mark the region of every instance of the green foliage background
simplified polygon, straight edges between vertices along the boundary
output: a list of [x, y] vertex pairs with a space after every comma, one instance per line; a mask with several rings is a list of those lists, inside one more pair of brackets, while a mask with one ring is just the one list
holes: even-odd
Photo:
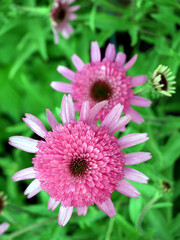
[[[75, 2], [81, 5], [77, 20], [72, 22], [75, 32], [68, 41], [61, 37], [60, 43], [56, 46], [53, 42], [50, 20], [51, 0], [0, 0], [0, 125], [0, 190], [8, 196], [7, 203], [0, 216], [0, 223], [6, 221], [10, 223], [10, 227], [2, 239], [21, 239], [39, 240], [43, 239], [76, 240], [108, 240], [112, 239], [135, 240], [167, 240], [180, 239], [180, 200], [180, 182], [178, 157], [180, 156], [180, 96], [179, 92], [180, 62], [180, 2], [175, 0], [79, 0]], [[133, 76], [144, 74], [150, 76], [155, 68], [160, 64], [168, 65], [176, 76], [177, 84], [177, 93], [171, 97], [153, 98], [147, 83], [146, 90], [141, 94], [153, 101], [151, 108], [137, 108], [138, 112], [145, 118], [145, 122], [141, 125], [130, 123], [125, 134], [137, 132], [148, 132], [150, 140], [144, 144], [129, 149], [128, 151], [148, 151], [152, 153], [153, 159], [134, 167], [150, 177], [149, 185], [132, 183], [141, 193], [140, 199], [131, 199], [116, 192], [111, 195], [117, 211], [117, 216], [111, 220], [95, 206], [89, 207], [88, 214], [84, 217], [78, 217], [74, 210], [72, 218], [65, 227], [59, 227], [57, 222], [58, 210], [52, 212], [47, 210], [48, 195], [42, 192], [32, 199], [27, 200], [23, 193], [30, 180], [14, 183], [10, 179], [16, 171], [32, 166], [31, 161], [33, 155], [8, 146], [8, 137], [15, 135], [32, 136], [32, 132], [21, 120], [25, 113], [30, 113], [40, 118], [45, 124], [49, 128], [45, 115], [45, 109], [49, 108], [60, 122], [59, 111], [62, 94], [54, 91], [49, 85], [51, 81], [68, 81], [55, 71], [59, 64], [75, 69], [71, 61], [71, 56], [74, 52], [81, 57], [85, 63], [90, 60], [89, 56], [90, 44], [91, 40], [97, 40], [102, 50], [106, 47], [108, 42], [114, 43], [118, 50], [125, 51], [128, 55], [128, 60], [133, 54], [138, 53], [138, 59], [135, 65], [127, 73]], [[162, 186], [162, 181], [171, 186], [167, 192]]]

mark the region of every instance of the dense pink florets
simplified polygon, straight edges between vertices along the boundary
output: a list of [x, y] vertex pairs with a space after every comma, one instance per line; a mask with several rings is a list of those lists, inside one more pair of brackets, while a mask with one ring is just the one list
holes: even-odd
[[[45, 138], [45, 141], [40, 141], [38, 144], [38, 152], [33, 160], [36, 177], [41, 183], [41, 187], [53, 198], [57, 201], [61, 201], [62, 206], [89, 206], [95, 203], [100, 204], [109, 198], [117, 185], [117, 181], [123, 179], [124, 175], [123, 176], [124, 155], [121, 151], [118, 145], [118, 140], [113, 136], [109, 136], [107, 127], [98, 127], [94, 124], [90, 125], [82, 121], [77, 122], [72, 120], [70, 123], [65, 123], [64, 126], [59, 124], [54, 128], [53, 132], [49, 132]], [[83, 161], [80, 170], [83, 174], [73, 174], [76, 159]]]

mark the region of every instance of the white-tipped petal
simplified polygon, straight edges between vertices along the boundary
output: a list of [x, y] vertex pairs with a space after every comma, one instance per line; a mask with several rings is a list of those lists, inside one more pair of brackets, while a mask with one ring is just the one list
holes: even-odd
[[27, 125], [30, 128], [38, 135], [43, 138], [45, 138], [45, 137], [47, 133], [47, 131], [44, 125], [39, 119], [34, 116], [30, 114], [25, 114], [26, 118], [23, 118], [23, 120]]
[[114, 206], [110, 198], [108, 199], [101, 204], [97, 204], [98, 208], [103, 212], [109, 216], [110, 218], [114, 218], [112, 217], [116, 216], [116, 211]]
[[39, 189], [39, 188], [41, 184], [39, 180], [35, 179], [35, 181], [34, 179], [26, 189], [24, 193], [25, 195], [29, 194], [33, 192], [37, 189]]
[[32, 139], [28, 137], [18, 136], [14, 136], [9, 138], [9, 144], [12, 145], [12, 146], [27, 152], [34, 153], [36, 153], [38, 150], [37, 146], [38, 142], [37, 140]]
[[58, 123], [55, 118], [51, 111], [48, 109], [46, 109], [46, 113], [47, 119], [52, 129], [57, 125], [58, 125]]
[[58, 82], [52, 81], [54, 82], [51, 82], [50, 86], [57, 91], [65, 93], [72, 93], [73, 92], [72, 85], [67, 83], [62, 82]]
[[99, 62], [101, 59], [101, 54], [99, 46], [97, 42], [96, 41], [92, 41], [94, 42], [91, 42], [91, 58], [92, 62]]
[[128, 114], [126, 115], [121, 118], [120, 118], [118, 122], [111, 126], [109, 133], [112, 135], [116, 133], [118, 131], [123, 131], [126, 125], [126, 123], [127, 125], [132, 118], [130, 114], [129, 116]]
[[73, 211], [73, 207], [65, 207], [61, 206], [59, 211], [58, 220], [58, 224], [61, 226], [65, 226], [71, 217]]
[[133, 133], [135, 134], [131, 134], [121, 137], [118, 141], [119, 146], [120, 144], [121, 149], [133, 146], [144, 142], [148, 140], [149, 138], [148, 136], [147, 138], [147, 133]]
[[124, 170], [124, 178], [135, 182], [146, 183], [148, 183], [149, 178], [145, 175], [142, 173], [134, 169], [125, 167]]
[[81, 215], [85, 216], [87, 213], [88, 207], [84, 206], [86, 207], [75, 207], [77, 208], [77, 212], [78, 216], [82, 216]]
[[5, 223], [0, 224], [0, 235], [1, 235], [6, 232], [10, 225], [8, 222], [3, 222]]
[[87, 101], [86, 101], [82, 103], [82, 105], [80, 113], [80, 120], [85, 121], [87, 120], [89, 114], [90, 108], [89, 102]]
[[12, 178], [12, 179], [14, 182], [27, 179], [31, 179], [35, 178], [35, 172], [33, 168], [34, 167], [30, 167], [25, 169], [24, 169], [17, 172], [16, 172]]
[[68, 79], [72, 81], [76, 80], [75, 79], [75, 73], [66, 67], [64, 66], [59, 65], [57, 69], [58, 72]]
[[78, 71], [81, 71], [83, 69], [84, 65], [83, 61], [75, 54], [72, 55], [72, 60], [74, 65]]
[[103, 101], [98, 103], [90, 110], [89, 115], [87, 120], [90, 125], [94, 120], [96, 116], [101, 110], [106, 104], [107, 106], [108, 101], [104, 100], [106, 101]]
[[152, 158], [151, 153], [147, 152], [136, 152], [132, 153], [129, 153], [124, 155], [125, 159], [125, 165], [131, 165], [138, 164], [142, 162], [146, 161]]
[[118, 185], [115, 190], [129, 197], [136, 198], [138, 198], [140, 194], [137, 189], [128, 182], [124, 180], [122, 180], [118, 182]]

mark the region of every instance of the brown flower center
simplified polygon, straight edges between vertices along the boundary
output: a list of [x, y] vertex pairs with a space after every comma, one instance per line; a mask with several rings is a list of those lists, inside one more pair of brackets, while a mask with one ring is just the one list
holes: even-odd
[[112, 90], [108, 83], [102, 81], [98, 81], [94, 83], [91, 88], [90, 93], [91, 97], [96, 101], [101, 101], [109, 99], [112, 93]]
[[71, 175], [78, 176], [82, 176], [86, 171], [88, 167], [88, 164], [86, 160], [79, 157], [74, 159], [71, 161], [70, 168], [70, 172], [73, 174]]
[[160, 85], [163, 84], [163, 87], [161, 87], [162, 90], [167, 91], [168, 87], [168, 82], [165, 77], [162, 73], [158, 73], [157, 76], [160, 75], [161, 77], [161, 79], [159, 83]]
[[4, 204], [4, 200], [0, 197], [0, 214], [2, 212]]
[[59, 8], [56, 13], [56, 21], [58, 22], [62, 22], [64, 19], [66, 15], [66, 9], [62, 7], [63, 8]]
[[163, 181], [162, 184], [164, 189], [167, 190], [167, 191], [171, 189], [171, 185], [166, 181]]

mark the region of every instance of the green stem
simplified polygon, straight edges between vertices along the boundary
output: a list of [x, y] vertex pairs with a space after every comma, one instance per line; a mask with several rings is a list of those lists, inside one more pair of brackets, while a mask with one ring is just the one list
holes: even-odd
[[9, 235], [7, 239], [11, 240], [21, 235], [34, 229], [44, 225], [53, 221], [57, 219], [57, 217], [52, 217], [54, 218], [47, 219], [43, 221], [29, 226], [15, 232]]
[[144, 216], [151, 206], [161, 198], [161, 194], [160, 196], [158, 192], [149, 202], [144, 208], [141, 213], [137, 222], [137, 226], [136, 226], [139, 232], [143, 234], [141, 235], [144, 235], [144, 232], [142, 228], [142, 221], [144, 217]]

